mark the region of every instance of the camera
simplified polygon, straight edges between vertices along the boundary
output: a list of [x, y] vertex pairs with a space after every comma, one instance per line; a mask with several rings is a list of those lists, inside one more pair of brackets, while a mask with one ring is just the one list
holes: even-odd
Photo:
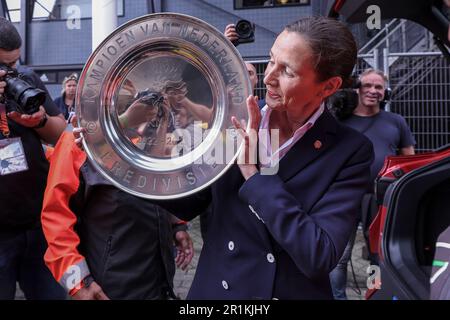
[[0, 70], [4, 70], [6, 73], [2, 80], [6, 82], [5, 93], [6, 97], [10, 98], [16, 102], [20, 113], [31, 114], [35, 113], [39, 111], [39, 107], [44, 103], [46, 98], [46, 94], [43, 90], [35, 88], [21, 78], [21, 74], [19, 74], [17, 70], [3, 64], [0, 64]]
[[235, 24], [235, 28], [237, 35], [238, 33], [238, 39], [234, 41], [234, 45], [236, 46], [239, 45], [237, 44], [254, 42], [255, 38], [254, 34], [255, 30], [255, 24], [247, 20], [240, 20]]

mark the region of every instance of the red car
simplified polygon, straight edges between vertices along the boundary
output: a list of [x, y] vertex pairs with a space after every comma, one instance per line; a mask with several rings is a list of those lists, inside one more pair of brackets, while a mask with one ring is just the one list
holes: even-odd
[[380, 289], [369, 289], [365, 298], [384, 299], [428, 299], [430, 295], [430, 282], [432, 265], [438, 236], [450, 225], [450, 145], [438, 151], [410, 156], [402, 156], [388, 157], [376, 182], [376, 193], [377, 201], [380, 206], [377, 215], [370, 228], [370, 247], [371, 251], [378, 254], [380, 259], [381, 282]]

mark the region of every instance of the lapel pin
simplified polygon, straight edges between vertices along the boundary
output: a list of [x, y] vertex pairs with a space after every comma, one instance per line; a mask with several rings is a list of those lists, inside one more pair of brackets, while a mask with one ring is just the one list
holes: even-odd
[[322, 146], [322, 142], [320, 140], [316, 140], [314, 143], [314, 148], [316, 149], [320, 149]]

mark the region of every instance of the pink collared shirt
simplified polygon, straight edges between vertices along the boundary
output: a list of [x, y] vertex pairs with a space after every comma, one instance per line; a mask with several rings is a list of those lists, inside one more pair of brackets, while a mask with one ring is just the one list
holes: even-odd
[[[279, 146], [279, 134], [273, 129], [271, 130], [271, 134], [269, 134], [269, 121], [272, 110], [267, 105], [261, 110], [262, 118], [258, 134], [259, 138], [259, 149], [260, 165], [266, 167], [274, 167], [295, 144], [298, 140], [302, 138], [307, 131], [312, 127], [323, 112], [325, 107], [323, 102], [316, 112], [307, 120], [305, 124], [295, 131], [292, 137], [285, 142], [282, 146]], [[274, 147], [278, 149], [272, 153], [271, 143], [274, 143]]]

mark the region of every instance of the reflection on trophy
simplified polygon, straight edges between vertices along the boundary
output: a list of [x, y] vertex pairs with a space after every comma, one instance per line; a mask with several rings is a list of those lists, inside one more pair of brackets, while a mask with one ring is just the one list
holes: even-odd
[[236, 136], [227, 133], [232, 128], [231, 115], [247, 121], [245, 99], [251, 92], [249, 79], [243, 61], [233, 45], [219, 31], [200, 20], [182, 14], [150, 14], [125, 24], [108, 37], [90, 57], [80, 78], [80, 85], [76, 99], [77, 113], [80, 125], [86, 128], [85, 149], [90, 159], [101, 173], [118, 187], [137, 196], [156, 199], [169, 199], [188, 195], [203, 189], [220, 177], [235, 160], [238, 150]]
[[[119, 121], [127, 136], [138, 148], [151, 156], [158, 157], [173, 157], [187, 153], [198, 146], [200, 137], [196, 138], [194, 143], [194, 121], [202, 128], [208, 128], [214, 112], [214, 106], [208, 107], [202, 104], [193, 102], [187, 95], [188, 91], [186, 83], [181, 77], [181, 69], [176, 67], [175, 62], [167, 59], [158, 59], [158, 64], [147, 67], [153, 74], [149, 76], [151, 80], [146, 79], [144, 85], [147, 84], [151, 87], [135, 93], [134, 98], [128, 105], [120, 109]], [[128, 77], [124, 82], [127, 86], [126, 93], [130, 93], [130, 88], [137, 88]], [[210, 96], [204, 95], [203, 101], [211, 100]]]

